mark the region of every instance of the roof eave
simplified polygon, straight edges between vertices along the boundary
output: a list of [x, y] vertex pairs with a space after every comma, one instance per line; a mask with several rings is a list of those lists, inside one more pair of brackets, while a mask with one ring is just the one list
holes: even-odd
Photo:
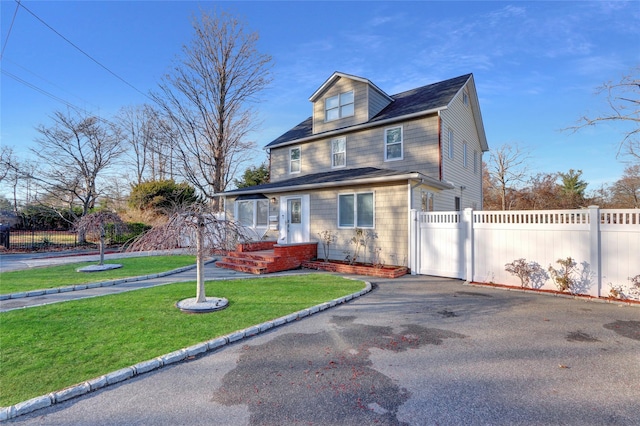
[[272, 146], [264, 146], [267, 150], [275, 148], [307, 142], [349, 132], [356, 131], [372, 127], [390, 124], [395, 122], [407, 120], [437, 113], [448, 108], [448, 106], [444, 106], [430, 109], [414, 113], [377, 121], [372, 121], [358, 125], [351, 126], [312, 135], [307, 137], [288, 141]]
[[372, 87], [389, 100], [393, 102], [393, 98], [368, 79], [349, 74], [344, 73], [336, 71], [313, 93], [309, 99], [310, 102], [315, 102], [320, 95], [338, 78], [346, 78], [358, 81], [369, 85]]
[[382, 183], [409, 180], [418, 180], [423, 184], [440, 190], [451, 189], [455, 187], [450, 183], [440, 181], [421, 174], [418, 172], [412, 172], [393, 176], [384, 176], [360, 179], [356, 179], [345, 181], [340, 181], [288, 186], [271, 188], [229, 192], [214, 194], [213, 197], [230, 196], [236, 196], [253, 194], [258, 193], [267, 194], [298, 191], [356, 185], [360, 185]]

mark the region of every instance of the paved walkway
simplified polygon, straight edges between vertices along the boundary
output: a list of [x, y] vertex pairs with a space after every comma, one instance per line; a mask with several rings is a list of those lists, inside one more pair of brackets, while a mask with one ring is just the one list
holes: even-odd
[[[171, 273], [160, 277], [148, 279], [143, 278], [114, 285], [110, 282], [102, 283], [90, 283], [86, 285], [91, 288], [80, 290], [59, 292], [48, 294], [43, 294], [31, 297], [22, 297], [14, 299], [0, 300], [0, 312], [29, 307], [99, 296], [124, 292], [144, 288], [152, 287], [177, 282], [194, 281], [197, 279], [195, 267], [191, 267], [185, 271], [175, 273]], [[255, 277], [249, 274], [239, 273], [215, 267], [214, 262], [210, 262], [205, 265], [205, 276], [207, 280], [220, 279], [231, 279], [247, 277]], [[93, 285], [101, 285], [97, 287], [93, 287]]]
[[193, 358], [9, 421], [20, 424], [91, 425], [278, 425], [301, 424], [336, 425], [523, 425], [554, 424], [577, 425], [640, 425], [640, 308], [462, 285], [461, 281], [417, 276], [407, 276], [393, 280], [375, 280], [373, 292], [349, 302]]

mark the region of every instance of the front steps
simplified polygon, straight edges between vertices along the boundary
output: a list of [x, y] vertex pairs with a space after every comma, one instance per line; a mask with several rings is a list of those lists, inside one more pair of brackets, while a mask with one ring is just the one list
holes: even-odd
[[317, 243], [278, 244], [274, 241], [268, 242], [263, 242], [238, 244], [236, 251], [229, 253], [216, 263], [218, 267], [230, 269], [241, 272], [249, 273], [258, 275], [296, 269], [300, 267], [303, 262], [308, 261], [317, 257]]

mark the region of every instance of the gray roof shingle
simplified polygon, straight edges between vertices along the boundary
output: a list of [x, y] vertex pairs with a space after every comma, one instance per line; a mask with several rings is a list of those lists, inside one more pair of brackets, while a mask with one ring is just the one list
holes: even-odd
[[[389, 105], [368, 122], [371, 123], [400, 117], [443, 107], [449, 104], [455, 95], [470, 78], [472, 74], [467, 74], [450, 79], [403, 92], [392, 96], [393, 100]], [[312, 136], [312, 116], [305, 120], [296, 126], [266, 145], [266, 148], [270, 148], [300, 139]]]
[[334, 170], [325, 172], [306, 175], [275, 182], [250, 187], [225, 191], [224, 195], [231, 195], [245, 193], [260, 193], [264, 191], [269, 192], [283, 188], [296, 187], [310, 185], [317, 185], [343, 182], [351, 184], [355, 183], [359, 180], [363, 180], [375, 178], [390, 178], [394, 176], [405, 176], [413, 172], [382, 169], [370, 167], [352, 169]]

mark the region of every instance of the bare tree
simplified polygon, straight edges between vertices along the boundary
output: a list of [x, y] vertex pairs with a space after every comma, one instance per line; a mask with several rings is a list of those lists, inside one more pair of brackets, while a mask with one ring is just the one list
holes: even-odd
[[640, 66], [635, 68], [628, 74], [623, 76], [619, 82], [614, 82], [610, 81], [605, 83], [597, 89], [597, 94], [606, 96], [606, 101], [609, 107], [609, 112], [594, 117], [586, 116], [582, 116], [579, 120], [577, 125], [564, 129], [575, 132], [586, 127], [608, 122], [628, 123], [631, 127], [625, 131], [624, 136], [619, 145], [618, 151], [618, 155], [623, 152], [634, 157], [640, 162], [640, 139], [637, 138], [640, 133], [640, 75]]
[[120, 110], [117, 119], [127, 151], [128, 162], [135, 170], [135, 182], [139, 184], [146, 180], [159, 180], [173, 177], [173, 151], [171, 143], [172, 130], [167, 122], [162, 119], [158, 110], [150, 105], [142, 105], [133, 107], [125, 107]]
[[640, 164], [635, 164], [625, 168], [623, 176], [610, 187], [611, 194], [612, 202], [617, 208], [640, 208]]
[[37, 141], [37, 148], [31, 149], [41, 162], [41, 180], [49, 198], [57, 198], [67, 209], [79, 205], [81, 209], [81, 216], [87, 215], [94, 206], [100, 194], [99, 179], [115, 162], [122, 153], [121, 139], [113, 128], [94, 116], [78, 114], [71, 116], [58, 111], [53, 116], [53, 125], [49, 126], [40, 125], [36, 129], [41, 136]]
[[0, 148], [0, 182], [4, 181], [11, 169], [14, 168], [15, 156], [13, 152], [13, 148], [5, 145], [1, 145]]
[[487, 171], [490, 179], [484, 181], [494, 187], [486, 189], [490, 190], [492, 189], [498, 192], [500, 198], [502, 210], [507, 210], [507, 195], [509, 190], [513, 189], [516, 184], [524, 181], [527, 174], [526, 161], [529, 159], [528, 154], [517, 146], [506, 144], [491, 152], [489, 161], [487, 165]]
[[82, 217], [75, 225], [75, 228], [79, 233], [98, 239], [100, 256], [99, 265], [104, 265], [104, 254], [106, 230], [106, 225], [111, 225], [114, 229], [115, 232], [124, 232], [129, 228], [116, 213], [105, 211], [92, 213]]
[[255, 109], [251, 106], [259, 100], [258, 95], [271, 81], [271, 56], [257, 52], [258, 34], [247, 32], [239, 20], [226, 13], [211, 16], [203, 11], [199, 20], [194, 18], [193, 25], [195, 35], [189, 46], [184, 46], [182, 59], [160, 84], [160, 93], [152, 95], [177, 129], [177, 151], [185, 178], [209, 200], [217, 200], [214, 194], [224, 191], [241, 165], [251, 158], [245, 153], [254, 147], [254, 143], [247, 140], [248, 134], [256, 128]]

